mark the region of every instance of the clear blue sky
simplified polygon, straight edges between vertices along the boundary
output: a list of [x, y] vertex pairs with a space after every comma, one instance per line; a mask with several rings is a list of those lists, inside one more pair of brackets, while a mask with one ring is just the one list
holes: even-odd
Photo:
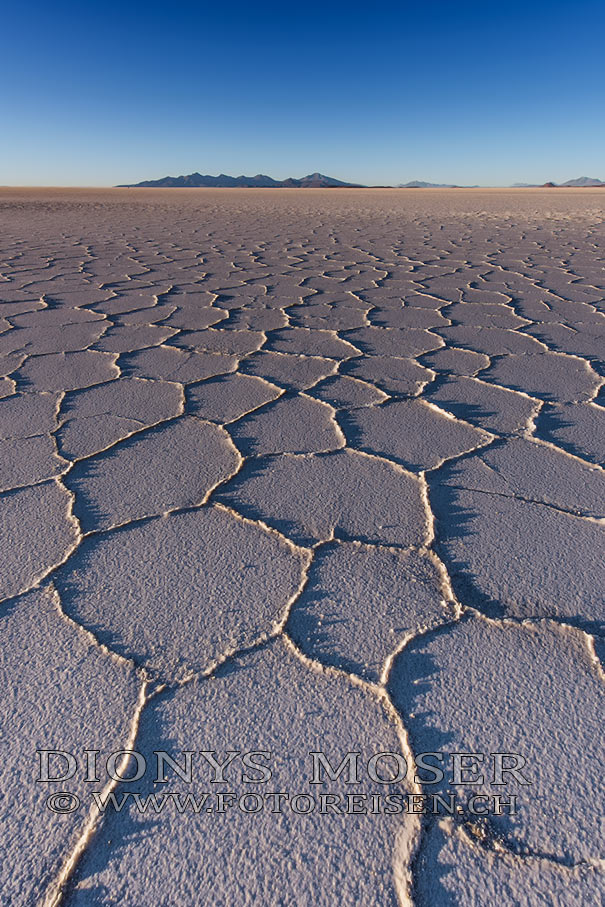
[[301, 4], [172, 2], [10, 2], [3, 11], [0, 62], [0, 185], [106, 185], [192, 172], [267, 173], [278, 178], [315, 171], [366, 183], [398, 183], [413, 179], [487, 185], [566, 179], [586, 174], [605, 179], [605, 5], [602, 1], [452, 2], [380, 3], [330, 2]]

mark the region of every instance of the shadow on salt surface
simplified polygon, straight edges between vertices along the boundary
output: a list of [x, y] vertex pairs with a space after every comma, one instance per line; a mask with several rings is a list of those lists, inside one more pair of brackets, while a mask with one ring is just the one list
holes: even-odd
[[[53, 580], [59, 594], [62, 608], [68, 616], [82, 625], [87, 631], [91, 632], [101, 645], [104, 645], [113, 652], [127, 659], [133, 659], [132, 647], [125, 643], [118, 628], [114, 633], [101, 616], [97, 622], [88, 614], [84, 620], [78, 607], [81, 590], [78, 585], [77, 578], [88, 573], [95, 566], [95, 551], [96, 539], [129, 532], [130, 527], [126, 525], [96, 536], [90, 536], [84, 539], [66, 562], [53, 576]], [[127, 543], [124, 541], [124, 558], [128, 557]], [[150, 517], [138, 522], [145, 523], [158, 517]]]
[[601, 636], [595, 636], [594, 641], [595, 653], [604, 671], [605, 671], [605, 639]]
[[[413, 753], [435, 753], [444, 755], [444, 778], [440, 782], [422, 785], [424, 794], [448, 796], [450, 778], [447, 769], [447, 757], [449, 752], [457, 748], [451, 744], [457, 743], [457, 734], [439, 728], [436, 723], [439, 717], [436, 713], [429, 711], [417, 711], [417, 704], [424, 694], [431, 691], [433, 684], [439, 684], [441, 669], [432, 655], [419, 650], [426, 645], [426, 638], [421, 636], [418, 641], [412, 641], [396, 659], [387, 687], [390, 697], [406, 728], [411, 740]], [[418, 774], [428, 779], [431, 775], [418, 769]], [[448, 627], [434, 632], [449, 632]], [[427, 763], [436, 764], [434, 759], [427, 759]], [[412, 765], [407, 769], [412, 772]]]
[[574, 426], [573, 421], [565, 416], [560, 410], [558, 411], [551, 405], [547, 404], [542, 407], [536, 422], [537, 427], [535, 434], [539, 437], [569, 452], [575, 456], [582, 458], [586, 456], [578, 446], [568, 436], [563, 443], [557, 433], [563, 430], [568, 429], [573, 430]]
[[[107, 522], [111, 520], [111, 511], [102, 508], [87, 495], [87, 481], [102, 475], [102, 462], [109, 457], [113, 451], [113, 447], [109, 450], [94, 454], [91, 458], [80, 461], [63, 480], [64, 485], [74, 494], [75, 498], [72, 509], [74, 515], [78, 520], [83, 532], [88, 532], [96, 530], [102, 526], [106, 528]], [[126, 439], [120, 442], [120, 447], [131, 446], [134, 439]]]
[[457, 891], [446, 888], [446, 880], [454, 866], [454, 862], [445, 862], [441, 849], [442, 840], [440, 834], [430, 834], [438, 819], [431, 817], [428, 822], [428, 828], [424, 830], [420, 848], [414, 862], [414, 876], [415, 880], [414, 893], [420, 904], [430, 903], [432, 907], [460, 907], [460, 902]]
[[[160, 819], [154, 818], [151, 808], [140, 819], [135, 818], [136, 807], [127, 803], [120, 812], [109, 806], [102, 819], [102, 826], [85, 853], [82, 863], [77, 868], [73, 884], [77, 884], [77, 891], [73, 893], [74, 903], [89, 907], [104, 907], [116, 901], [113, 887], [96, 879], [92, 884], [88, 880], [107, 869], [111, 861], [127, 854], [130, 846], [153, 838], [156, 833], [161, 834], [162, 824]], [[141, 781], [120, 783], [113, 789], [118, 805], [125, 791], [138, 793], [142, 800], [153, 793], [160, 793], [159, 785], [153, 785], [153, 774], [149, 771]], [[156, 733], [155, 744], [146, 741], [143, 737], [136, 742], [136, 751], [144, 756], [149, 766], [154, 766], [153, 749], [159, 748], [160, 735]], [[176, 747], [171, 750], [171, 742], [161, 740], [162, 748], [175, 753]], [[132, 759], [125, 770], [132, 773], [137, 767]], [[96, 784], [95, 791], [101, 792], [103, 784]]]
[[[143, 814], [132, 802], [126, 804], [120, 812], [109, 806], [103, 820], [103, 826], [96, 839], [86, 853], [77, 874], [82, 904], [105, 905], [114, 901], [106, 899], [110, 891], [105, 884], [96, 884], [93, 889], [86, 886], [86, 879], [104, 870], [113, 862], [118, 862], [131, 844], [140, 844], [160, 832], [165, 823], [159, 818], [154, 818], [154, 809], [150, 806]], [[133, 750], [144, 757], [147, 769], [141, 780], [118, 783], [114, 790], [118, 805], [124, 792], [135, 792], [143, 799], [152, 794], [160, 795], [168, 791], [178, 791], [184, 794], [191, 793], [198, 798], [211, 787], [217, 787], [221, 791], [230, 789], [228, 783], [207, 785], [208, 777], [201, 779], [192, 788], [182, 783], [170, 768], [166, 769], [167, 784], [155, 782], [157, 764], [155, 752], [163, 749], [183, 767], [185, 760], [183, 753], [183, 741], [168, 733], [162, 718], [162, 709], [179, 691], [173, 688], [159, 693], [145, 708]], [[252, 666], [238, 659], [220, 666], [213, 676], [218, 679], [253, 671]], [[200, 738], [187, 741], [192, 749], [200, 744], [198, 749], [222, 747], [222, 741], [205, 739], [203, 726]], [[138, 767], [132, 757], [122, 774], [132, 777]], [[192, 811], [182, 817], [182, 822], [190, 824], [197, 819]], [[239, 741], [226, 741], [225, 752], [233, 742], [234, 747]], [[193, 757], [193, 777], [196, 781], [196, 761]], [[168, 810], [173, 819], [176, 809]], [[99, 777], [106, 781], [102, 768]], [[98, 783], [94, 790], [100, 790], [103, 785]]]
[[[438, 401], [438, 405], [442, 408], [452, 413], [455, 417], [485, 430], [493, 430], [493, 426], [486, 425], [487, 420], [498, 418], [499, 412], [477, 404], [463, 403], [454, 399], [444, 401]], [[427, 399], [431, 399], [427, 394]]]
[[[605, 410], [594, 407], [590, 404], [572, 404], [558, 407], [546, 405], [541, 409], [536, 424], [536, 436], [549, 442], [578, 457], [605, 467], [605, 450], [602, 443], [605, 427]], [[605, 398], [598, 402], [605, 405]]]
[[[183, 767], [185, 763], [183, 740], [168, 732], [162, 717], [162, 710], [179, 692], [173, 688], [160, 692], [145, 708], [133, 750], [145, 758], [146, 772], [140, 780], [119, 782], [113, 790], [118, 806], [124, 794], [128, 796], [121, 810], [113, 808], [111, 801], [104, 815], [102, 827], [77, 868], [70, 891], [75, 907], [104, 907], [115, 902], [116, 886], [111, 877], [116, 870], [121, 874], [124, 864], [131, 865], [131, 848], [141, 854], [146, 842], [171, 832], [166, 820], [188, 826], [189, 844], [198, 834], [206, 838], [216, 836], [211, 827], [220, 819], [216, 816], [206, 816], [204, 807], [199, 815], [190, 809], [180, 817], [172, 802], [167, 805], [167, 818], [156, 817], [152, 805], [143, 810], [137, 807], [131, 794], [139, 795], [142, 803], [152, 794], [160, 800], [163, 793], [178, 792], [183, 798], [190, 794], [198, 800], [211, 789], [211, 796], [231, 789], [229, 783], [208, 784], [208, 776], [195, 771], [200, 764], [193, 755], [193, 785], [184, 784], [169, 767], [165, 770], [168, 783], [154, 783], [157, 764], [155, 752], [164, 750]], [[250, 666], [235, 660], [220, 667], [214, 675], [217, 679], [252, 670]], [[188, 749], [223, 748], [222, 741], [206, 739], [202, 726], [200, 738], [186, 741]], [[187, 858], [197, 861], [197, 854], [192, 847], [187, 854], [182, 854], [181, 867], [173, 867], [176, 875], [187, 874]], [[123, 773], [132, 777], [138, 766], [132, 757]], [[177, 891], [183, 886], [176, 878], [166, 880]], [[149, 881], [149, 890], [161, 895], [155, 889], [158, 879]], [[224, 749], [235, 748], [238, 741], [225, 741]], [[109, 886], [98, 877], [110, 878]], [[100, 791], [104, 784], [97, 784], [94, 789]], [[148, 866], [143, 868], [147, 874], [151, 871]], [[217, 754], [217, 759], [224, 759], [223, 754]], [[229, 821], [228, 816], [223, 816], [223, 822]], [[100, 775], [104, 783], [108, 779]]]
[[[349, 622], [338, 610], [333, 595], [322, 590], [322, 581], [312, 577], [306, 583], [303, 597], [296, 602], [290, 612], [285, 630], [295, 642], [304, 652], [326, 664], [337, 667], [347, 672], [363, 676], [366, 671], [366, 664], [361, 660], [348, 658], [346, 654], [340, 650], [335, 639], [330, 636], [329, 628], [338, 624], [346, 626]], [[326, 610], [321, 611], [321, 622], [317, 618], [317, 611], [319, 603], [325, 603]]]
[[[431, 797], [442, 797], [447, 804], [454, 804], [455, 821], [481, 825], [507, 844], [512, 851], [522, 852], [522, 845], [517, 839], [517, 815], [509, 816], [505, 809], [500, 816], [493, 811], [481, 818], [468, 811], [468, 801], [477, 794], [487, 797], [497, 794], [510, 794], [511, 789], [490, 786], [491, 770], [490, 754], [504, 745], [494, 741], [489, 728], [485, 726], [486, 740], [484, 754], [475, 740], [465, 739], [469, 716], [453, 707], [458, 720], [453, 731], [445, 731], [437, 723], [443, 720], [443, 715], [430, 709], [422, 710], [422, 703], [444, 685], [441, 681], [443, 668], [434, 657], [426, 652], [427, 638], [422, 637], [412, 643], [396, 658], [387, 688], [392, 701], [407, 729], [415, 759], [421, 754], [426, 754], [426, 764], [442, 770], [443, 778], [437, 781], [429, 768], [410, 766], [408, 772], [416, 771], [428, 808], [425, 821], [431, 826], [448, 815], [446, 807], [437, 800], [433, 808]], [[453, 783], [453, 754], [477, 753], [484, 758], [474, 765], [485, 778], [482, 782]], [[475, 691], [481, 708], [491, 693], [484, 688]], [[424, 869], [432, 876], [439, 863], [430, 859]], [[435, 635], [448, 634], [452, 626], [436, 630]], [[517, 784], [511, 791], [517, 795], [524, 790]], [[462, 777], [470, 778], [474, 773], [463, 770]], [[435, 903], [446, 905], [451, 901], [440, 899]], [[472, 714], [476, 710], [471, 701], [469, 708]], [[469, 670], [470, 684], [473, 670]], [[444, 889], [443, 897], [450, 897]]]
[[423, 395], [423, 399], [433, 402], [442, 409], [453, 414], [458, 419], [463, 420], [479, 428], [487, 430], [493, 429], [492, 425], [486, 423], [491, 419], [497, 419], [500, 414], [496, 409], [490, 408], [482, 403], [476, 403], [460, 400], [454, 392], [444, 397], [439, 396], [443, 389], [447, 390], [450, 375], [437, 376]]
[[475, 607], [487, 616], [493, 618], [505, 617], [505, 609], [502, 603], [489, 597], [477, 587], [472, 578], [472, 568], [470, 562], [453, 556], [443, 542], [451, 540], [462, 539], [468, 542], [479, 533], [470, 527], [477, 516], [477, 512], [459, 504], [459, 494], [456, 487], [429, 482], [429, 501], [435, 519], [436, 539], [436, 549], [446, 566], [454, 593], [460, 602], [464, 605]]

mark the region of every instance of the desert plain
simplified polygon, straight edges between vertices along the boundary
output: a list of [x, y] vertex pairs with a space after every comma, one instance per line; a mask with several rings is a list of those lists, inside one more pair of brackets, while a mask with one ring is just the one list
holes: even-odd
[[[603, 836], [603, 668], [605, 620], [605, 194], [602, 190], [2, 190], [0, 194], [0, 468], [2, 747], [2, 902], [13, 907], [116, 905], [364, 905], [594, 905], [605, 899]], [[334, 767], [353, 752], [363, 771], [313, 784], [311, 754], [320, 751]], [[422, 811], [432, 796], [455, 792], [455, 810]], [[492, 753], [519, 770], [494, 784]], [[435, 766], [443, 755], [443, 778], [414, 765], [419, 753]], [[462, 780], [452, 775], [452, 754], [470, 754]], [[156, 752], [170, 753], [165, 779], [157, 780]]]

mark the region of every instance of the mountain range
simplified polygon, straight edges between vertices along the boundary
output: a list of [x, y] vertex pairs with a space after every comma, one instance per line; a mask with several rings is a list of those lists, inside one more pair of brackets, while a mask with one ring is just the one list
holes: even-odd
[[222, 188], [238, 187], [249, 188], [333, 188], [341, 187], [350, 188], [363, 188], [360, 184], [348, 183], [316, 172], [300, 178], [288, 178], [284, 180], [276, 180], [264, 174], [258, 174], [254, 176], [239, 176], [235, 177], [223, 174], [217, 176], [205, 175], [196, 172], [186, 176], [172, 177], [168, 176], [157, 180], [150, 180], [118, 187], [121, 188], [152, 187], [165, 188], [169, 187]]
[[[361, 184], [342, 181], [316, 172], [300, 178], [291, 177], [283, 180], [276, 180], [264, 174], [258, 174], [254, 176], [230, 176], [222, 173], [217, 176], [205, 175], [196, 172], [191, 174], [174, 177], [170, 176], [155, 180], [148, 180], [133, 184], [123, 184], [116, 188], [176, 188], [180, 187], [187, 188], [320, 188], [368, 188]], [[570, 187], [605, 187], [605, 181], [584, 176], [559, 184], [548, 182], [541, 184], [519, 183], [512, 184], [514, 188], [542, 187], [547, 188]], [[441, 184], [415, 180], [394, 187], [384, 186], [379, 188], [480, 188], [476, 186], [459, 186], [455, 184]]]

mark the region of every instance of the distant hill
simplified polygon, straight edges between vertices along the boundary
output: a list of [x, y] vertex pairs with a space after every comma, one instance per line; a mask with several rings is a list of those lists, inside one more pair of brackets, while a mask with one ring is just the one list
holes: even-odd
[[196, 172], [185, 176], [173, 177], [169, 176], [156, 180], [148, 180], [133, 184], [124, 184], [117, 188], [153, 187], [162, 188], [180, 187], [187, 188], [303, 188], [330, 188], [334, 187], [363, 188], [360, 184], [348, 183], [316, 172], [300, 178], [289, 178], [280, 181], [263, 174], [259, 174], [255, 176], [239, 176], [235, 177], [223, 174], [217, 176], [205, 175]]
[[413, 180], [403, 184], [399, 184], [394, 188], [409, 188], [413, 189], [418, 188], [462, 188], [467, 189], [480, 187], [475, 185], [446, 184], [440, 184], [417, 180]]
[[579, 178], [573, 179], [560, 184], [549, 181], [542, 184], [537, 184], [517, 183], [513, 184], [512, 188], [547, 188], [570, 187], [605, 187], [605, 182], [598, 179], [583, 176]]
[[317, 172], [298, 179], [291, 178], [283, 181], [284, 186], [290, 185], [294, 187], [313, 188], [346, 187], [353, 188], [365, 188], [360, 184], [348, 183], [322, 174]]
[[423, 181], [415, 180], [402, 184], [398, 184], [395, 188], [459, 188], [455, 185], [451, 184], [439, 184]]
[[592, 178], [584, 176], [579, 178], [570, 180], [561, 184], [563, 187], [594, 187], [605, 186], [605, 182], [602, 181], [596, 178]]

